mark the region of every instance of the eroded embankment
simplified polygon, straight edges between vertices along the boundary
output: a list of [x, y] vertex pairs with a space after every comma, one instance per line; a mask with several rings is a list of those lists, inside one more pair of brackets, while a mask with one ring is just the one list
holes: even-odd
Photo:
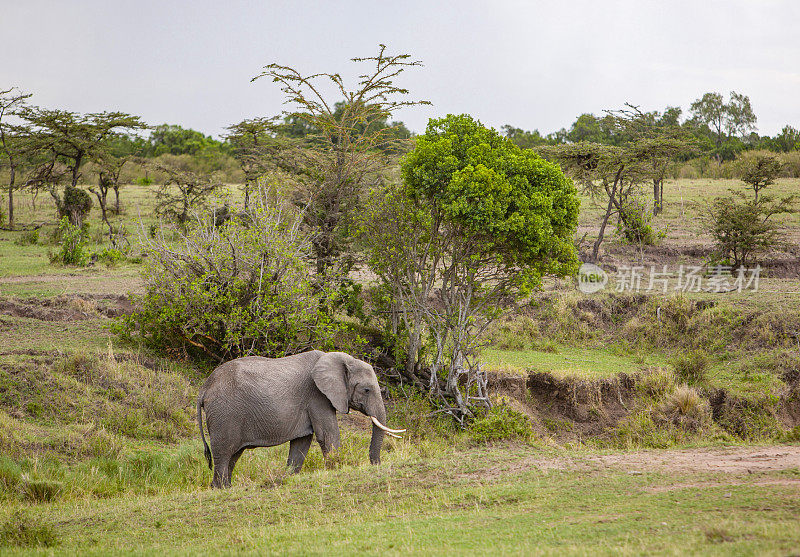
[[530, 371], [523, 375], [493, 373], [489, 379], [489, 391], [529, 417], [536, 434], [563, 439], [610, 438], [618, 435], [621, 427], [629, 427], [633, 421], [640, 428], [642, 422], [649, 422], [654, 427], [661, 425], [684, 430], [691, 434], [701, 435], [710, 431], [744, 440], [764, 438], [791, 439], [798, 436], [800, 425], [800, 372], [782, 377], [787, 386], [779, 397], [751, 400], [736, 396], [722, 388], [687, 387], [646, 372], [633, 375], [621, 373], [614, 377], [590, 380], [569, 377], [561, 378], [549, 373]]

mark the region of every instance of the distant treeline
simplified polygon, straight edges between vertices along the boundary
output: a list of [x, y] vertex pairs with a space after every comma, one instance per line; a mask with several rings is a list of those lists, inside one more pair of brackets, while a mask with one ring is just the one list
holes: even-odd
[[[733, 171], [722, 163], [735, 160], [743, 151], [762, 150], [791, 155], [783, 156], [786, 175], [800, 176], [800, 131], [788, 124], [775, 136], [759, 135], [756, 130], [757, 117], [752, 109], [749, 97], [733, 91], [727, 102], [720, 93], [707, 93], [690, 105], [687, 117], [682, 118], [684, 113], [681, 107], [668, 106], [662, 111], [644, 112], [651, 126], [668, 130], [681, 130], [688, 136], [694, 139], [694, 149], [677, 158], [676, 163], [691, 163], [676, 166], [676, 177], [727, 177]], [[580, 114], [571, 126], [543, 136], [538, 130], [527, 131], [508, 124], [502, 127], [503, 133], [521, 147], [532, 148], [544, 145], [555, 145], [584, 142], [618, 146], [624, 144], [629, 140], [624, 129], [620, 129], [613, 114], [609, 111], [601, 116], [589, 113]]]

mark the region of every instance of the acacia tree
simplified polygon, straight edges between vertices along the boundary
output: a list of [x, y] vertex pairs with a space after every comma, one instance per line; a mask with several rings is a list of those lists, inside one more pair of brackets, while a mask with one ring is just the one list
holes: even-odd
[[758, 202], [760, 191], [772, 184], [781, 172], [783, 165], [776, 155], [766, 152], [753, 152], [744, 154], [738, 162], [739, 171], [741, 172], [741, 180], [747, 184], [753, 191], [755, 201]]
[[22, 163], [25, 149], [23, 139], [26, 134], [26, 129], [19, 125], [14, 125], [8, 122], [8, 117], [16, 117], [24, 107], [26, 101], [32, 94], [16, 92], [14, 87], [0, 92], [0, 150], [6, 159], [9, 172], [9, 181], [6, 187], [8, 194], [8, 208], [9, 228], [14, 229], [14, 208], [13, 197], [16, 184], [16, 178], [18, 169]]
[[[372, 211], [363, 234], [369, 248], [369, 265], [389, 295], [396, 329], [405, 331], [404, 346], [406, 357], [403, 373], [409, 380], [428, 386], [432, 395], [447, 403], [447, 410], [461, 421], [470, 415], [474, 403], [489, 405], [484, 376], [477, 361], [481, 335], [506, 304], [540, 284], [543, 274], [568, 275], [576, 270], [576, 256], [572, 240], [576, 226], [579, 203], [574, 186], [554, 164], [549, 163], [530, 150], [525, 150], [466, 115], [430, 120], [425, 134], [417, 138], [415, 149], [401, 160], [402, 186], [392, 185], [375, 192], [369, 206]], [[422, 349], [426, 337], [431, 341], [429, 350]]]
[[619, 145], [630, 149], [649, 169], [653, 187], [653, 216], [663, 212], [663, 198], [664, 180], [670, 166], [678, 156], [690, 153], [693, 149], [693, 141], [689, 133], [678, 126], [680, 108], [668, 107], [662, 116], [659, 112], [644, 112], [636, 105], [626, 103], [624, 108], [606, 112], [618, 137], [623, 138]]
[[101, 216], [102, 222], [106, 224], [109, 230], [109, 237], [113, 237], [114, 233], [114, 229], [108, 218], [108, 195], [111, 190], [114, 190], [116, 195], [116, 212], [119, 213], [119, 182], [122, 169], [128, 160], [126, 157], [116, 157], [110, 153], [104, 153], [96, 157], [95, 162], [98, 180], [97, 186], [88, 188], [96, 197], [101, 210]]
[[605, 238], [607, 226], [615, 215], [618, 220], [618, 229], [631, 241], [643, 240], [641, 227], [646, 219], [636, 213], [636, 207], [631, 205], [644, 184], [659, 176], [660, 170], [652, 161], [668, 159], [675, 151], [684, 147], [679, 140], [667, 138], [647, 138], [637, 140], [622, 146], [611, 146], [592, 143], [581, 143], [539, 148], [540, 153], [559, 162], [566, 173], [583, 186], [584, 191], [604, 207], [598, 235], [593, 244], [589, 260], [597, 262], [600, 256], [600, 248]]
[[[82, 114], [63, 110], [34, 107], [27, 109], [20, 114], [27, 122], [31, 129], [30, 138], [35, 150], [48, 152], [66, 167], [70, 175], [70, 183], [66, 188], [77, 191], [77, 185], [80, 178], [82, 165], [89, 161], [98, 161], [108, 154], [109, 145], [108, 139], [121, 132], [142, 129], [146, 127], [139, 117], [120, 112], [109, 112]], [[61, 215], [69, 212], [65, 205], [66, 189], [63, 197], [55, 183], [51, 182], [49, 190]], [[77, 195], [71, 190], [70, 196]]]
[[256, 186], [258, 178], [266, 173], [269, 168], [269, 153], [275, 149], [268, 149], [275, 144], [276, 125], [275, 118], [255, 118], [244, 120], [227, 128], [229, 132], [226, 136], [233, 148], [233, 155], [239, 163], [244, 175], [243, 189], [245, 210], [249, 207], [250, 194]]
[[[188, 222], [190, 215], [190, 211], [203, 205], [211, 194], [221, 185], [211, 176], [194, 172], [187, 168], [185, 155], [162, 155], [159, 160], [145, 162], [146, 166], [155, 171], [163, 174], [165, 178], [156, 195], [157, 202], [156, 211], [160, 214], [164, 214], [176, 219], [181, 226], [185, 226]], [[175, 189], [170, 187], [175, 185]]]
[[[368, 125], [375, 121], [386, 121], [399, 108], [429, 102], [407, 100], [408, 90], [394, 84], [396, 79], [408, 68], [422, 65], [420, 61], [411, 61], [408, 54], [388, 55], [385, 45], [380, 45], [377, 56], [351, 59], [354, 63], [367, 63], [373, 67], [360, 76], [356, 86], [350, 89], [338, 73], [323, 73], [304, 75], [294, 68], [278, 64], [269, 64], [254, 80], [266, 77], [279, 84], [291, 109], [284, 113], [288, 122], [302, 123], [304, 150], [300, 152], [290, 146], [292, 166], [301, 183], [297, 204], [304, 206], [304, 224], [313, 231], [313, 248], [318, 279], [325, 281], [345, 276], [351, 264], [345, 255], [352, 238], [349, 228], [354, 210], [359, 207], [366, 183], [377, 174], [386, 161], [385, 151], [403, 141], [396, 132], [397, 125], [378, 127]], [[328, 99], [322, 92], [331, 84], [336, 91], [340, 99]], [[287, 165], [285, 152], [276, 155]]]

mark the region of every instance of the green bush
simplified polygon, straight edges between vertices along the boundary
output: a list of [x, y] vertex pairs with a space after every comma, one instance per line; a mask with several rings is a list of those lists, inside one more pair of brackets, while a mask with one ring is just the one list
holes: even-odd
[[14, 244], [20, 246], [25, 246], [34, 245], [38, 243], [39, 239], [39, 232], [38, 228], [33, 230], [26, 231], [21, 234], [15, 239]]
[[288, 208], [263, 206], [217, 227], [210, 218], [190, 225], [178, 242], [167, 241], [162, 234], [146, 245], [148, 256], [143, 273], [145, 293], [138, 301], [137, 311], [119, 321], [118, 332], [159, 349], [176, 350], [222, 359], [254, 354], [277, 357], [313, 348], [328, 348], [338, 328], [333, 319], [322, 310], [331, 293], [313, 282], [306, 263], [311, 241], [299, 231], [299, 217]]
[[93, 204], [91, 196], [86, 191], [69, 185], [64, 189], [63, 199], [58, 203], [59, 217], [68, 219], [71, 224], [80, 227], [91, 208]]
[[650, 223], [652, 219], [652, 212], [645, 206], [644, 202], [638, 199], [632, 199], [623, 203], [619, 213], [619, 231], [621, 235], [626, 241], [634, 244], [649, 245], [654, 245], [660, 237], [653, 229]]
[[60, 247], [59, 251], [51, 254], [50, 259], [51, 263], [56, 263], [67, 265], [85, 266], [88, 261], [88, 254], [86, 250], [88, 233], [88, 224], [85, 223], [81, 226], [77, 226], [70, 223], [69, 219], [65, 216], [61, 220], [57, 229], [57, 233]]
[[710, 366], [710, 358], [705, 352], [698, 350], [694, 350], [679, 355], [673, 358], [672, 362], [675, 372], [675, 374], [679, 381], [692, 385], [706, 382], [708, 378], [708, 369]]
[[94, 258], [99, 262], [105, 263], [109, 267], [113, 267], [119, 262], [125, 260], [125, 255], [119, 249], [106, 247], [100, 251], [94, 253]]
[[530, 440], [533, 436], [533, 431], [528, 417], [522, 413], [501, 402], [497, 404], [473, 422], [469, 429], [469, 436], [474, 443], [481, 444], [504, 440]]

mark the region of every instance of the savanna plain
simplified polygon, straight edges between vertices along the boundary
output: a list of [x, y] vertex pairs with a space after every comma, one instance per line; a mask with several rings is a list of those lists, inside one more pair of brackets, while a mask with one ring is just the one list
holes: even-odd
[[[355, 413], [340, 417], [344, 447], [328, 467], [315, 444], [301, 473], [290, 476], [285, 466], [287, 446], [246, 451], [235, 471], [231, 490], [212, 490], [194, 415], [197, 390], [212, 367], [124, 342], [113, 330], [118, 318], [130, 311], [141, 288], [142, 244], [153, 224], [153, 186], [125, 186], [122, 214], [113, 218], [126, 226], [131, 244], [127, 257], [79, 268], [50, 264], [48, 235], [55, 226], [54, 208], [48, 199], [17, 195], [17, 221], [45, 226], [0, 233], [0, 552], [10, 554], [439, 554], [797, 554], [800, 541], [800, 271], [797, 264], [800, 216], [786, 215], [781, 222], [792, 244], [763, 267], [757, 291], [703, 292], [617, 291], [612, 281], [602, 293], [582, 294], [571, 280], [551, 280], [491, 328], [483, 355], [495, 409], [463, 431], [417, 396], [401, 396], [394, 382], [385, 391], [390, 425], [408, 430], [403, 440], [387, 439], [381, 466], [368, 464], [369, 420]], [[653, 222], [665, 235], [656, 246], [640, 247], [612, 238], [605, 243], [607, 267], [702, 265], [711, 241], [700, 219], [707, 199], [733, 186], [733, 180], [666, 180], [663, 213]], [[596, 234], [602, 210], [584, 196], [577, 236]], [[789, 194], [800, 187], [796, 179], [778, 179], [772, 191]], [[102, 231], [89, 249], [102, 249]], [[89, 221], [99, 222], [94, 208]]]

